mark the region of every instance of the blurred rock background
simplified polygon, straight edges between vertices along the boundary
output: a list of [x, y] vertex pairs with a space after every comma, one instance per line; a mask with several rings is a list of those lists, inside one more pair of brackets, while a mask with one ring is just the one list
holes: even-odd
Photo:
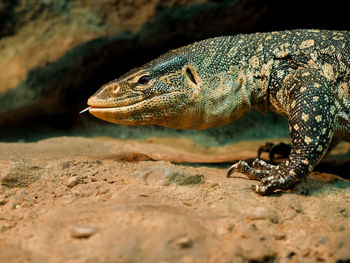
[[288, 136], [287, 121], [271, 113], [264, 115], [253, 112], [234, 123], [225, 127], [209, 129], [204, 131], [180, 131], [151, 126], [141, 127], [129, 127], [105, 123], [94, 118], [87, 113], [82, 115], [77, 114], [86, 106], [87, 98], [91, 95], [103, 84], [171, 49], [202, 39], [221, 35], [301, 28], [314, 28], [348, 30], [348, 12], [345, 1], [333, 1], [323, 5], [322, 1], [232, 0], [219, 1], [215, 0], [75, 0], [1, 0], [0, 5], [0, 141], [33, 141], [43, 138], [62, 135], [103, 136], [143, 139], [152, 136], [185, 136], [207, 145], [223, 144], [245, 139]]

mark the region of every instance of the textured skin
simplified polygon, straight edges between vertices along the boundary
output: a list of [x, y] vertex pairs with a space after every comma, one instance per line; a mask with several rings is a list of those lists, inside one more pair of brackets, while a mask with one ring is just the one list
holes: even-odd
[[123, 76], [105, 85], [88, 100], [90, 113], [99, 118], [119, 124], [136, 125], [152, 124], [181, 129], [204, 129], [210, 127], [224, 125], [233, 121], [252, 109], [264, 112], [271, 110], [288, 118], [292, 149], [288, 159], [275, 167], [257, 159], [251, 167], [243, 160], [229, 168], [228, 177], [234, 172], [242, 172], [252, 179], [260, 181], [260, 185], [251, 186], [259, 194], [269, 194], [278, 189], [288, 189], [293, 184], [309, 174], [326, 153], [331, 143], [340, 140], [350, 141], [350, 96], [349, 92], [350, 78], [349, 74], [350, 64], [350, 34], [346, 32], [311, 30], [288, 31], [219, 37], [205, 40], [171, 51], [147, 64], [131, 71]]

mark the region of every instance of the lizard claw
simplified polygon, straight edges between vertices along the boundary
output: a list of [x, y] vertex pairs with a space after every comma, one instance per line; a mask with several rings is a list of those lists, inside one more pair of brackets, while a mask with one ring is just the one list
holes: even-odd
[[226, 176], [228, 178], [233, 178], [232, 173], [234, 173], [235, 169], [236, 171], [238, 167], [238, 163], [240, 162], [238, 162], [234, 164], [228, 169]]
[[238, 162], [232, 165], [227, 172], [227, 178], [233, 178], [232, 173], [237, 172], [243, 173], [247, 173], [252, 169], [248, 164], [247, 162], [243, 161], [238, 161]]

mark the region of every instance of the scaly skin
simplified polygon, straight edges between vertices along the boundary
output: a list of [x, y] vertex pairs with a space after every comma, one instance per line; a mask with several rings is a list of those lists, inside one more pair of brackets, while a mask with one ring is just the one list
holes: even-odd
[[278, 189], [287, 189], [300, 179], [308, 175], [325, 154], [331, 143], [338, 140], [350, 140], [350, 96], [349, 92], [350, 44], [350, 34], [346, 32], [311, 30], [288, 31], [219, 37], [205, 40], [171, 51], [143, 66], [135, 69], [102, 87], [88, 101], [90, 113], [98, 118], [119, 124], [134, 125], [152, 124], [181, 129], [201, 129], [228, 124], [252, 109], [264, 112], [271, 110], [288, 118], [292, 147], [291, 154], [287, 160], [276, 166], [268, 164], [261, 160], [256, 160], [251, 168], [246, 162], [241, 161], [235, 164], [229, 169], [228, 178], [235, 172], [245, 173], [249, 179], [260, 180], [260, 185], [252, 186], [253, 190], [262, 195], [270, 194]]

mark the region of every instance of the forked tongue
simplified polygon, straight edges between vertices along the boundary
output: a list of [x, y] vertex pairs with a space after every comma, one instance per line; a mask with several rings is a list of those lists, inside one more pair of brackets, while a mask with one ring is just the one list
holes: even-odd
[[79, 112], [79, 114], [81, 114], [89, 110], [90, 108], [90, 106], [86, 108]]

